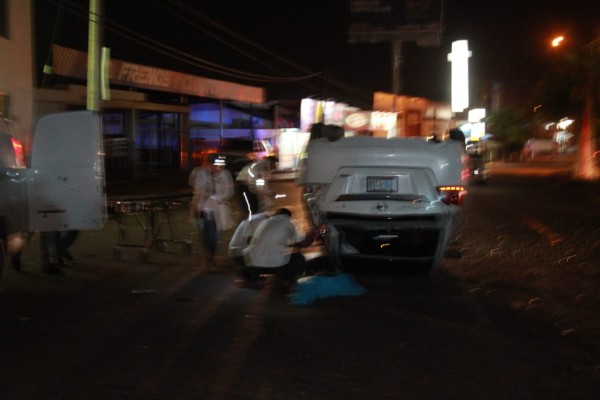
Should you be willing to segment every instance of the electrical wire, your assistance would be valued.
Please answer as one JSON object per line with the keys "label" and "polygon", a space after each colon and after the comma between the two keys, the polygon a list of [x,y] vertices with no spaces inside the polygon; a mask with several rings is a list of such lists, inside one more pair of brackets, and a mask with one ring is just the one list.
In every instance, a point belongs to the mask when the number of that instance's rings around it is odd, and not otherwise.
{"label": "electrical wire", "polygon": [[[306,73],[311,73],[309,69],[287,58],[277,54],[270,50],[256,43],[219,23],[216,22],[191,6],[185,4],[180,0],[166,0],[171,4],[185,11],[184,15],[191,14],[201,19],[205,22],[226,33],[262,52],[287,64],[294,67],[299,70]],[[361,95],[365,95],[366,91],[332,78],[327,79],[327,82],[341,89]],[[190,21],[188,17],[178,14],[179,18],[191,24],[198,29],[224,44],[237,51],[237,47],[233,46],[228,42],[209,32],[197,24]],[[160,5],[160,0],[154,0],[154,2]],[[172,12],[172,9],[162,6]],[[248,55],[244,51],[242,55]]]}
{"label": "electrical wire", "polygon": [[[331,78],[326,78],[324,71],[314,72],[255,43],[205,16],[198,11],[176,0],[167,0],[180,10],[198,17],[213,26],[225,32],[263,52],[286,63],[308,75],[292,77],[280,76],[268,76],[248,72],[221,65],[187,53],[138,33],[124,26],[111,21],[103,16],[99,16],[100,24],[107,30],[125,39],[138,44],[151,50],[183,63],[221,75],[250,82],[258,82],[266,84],[279,84],[300,83],[324,94],[326,85],[330,85],[357,96],[369,96],[370,92],[352,86]],[[84,20],[89,22],[89,12],[87,8],[80,5],[71,0],[46,0],[51,3]],[[201,27],[189,19],[179,14],[177,16],[192,26],[236,51],[256,61],[256,57],[251,56],[243,50]],[[309,81],[318,76],[322,77],[322,85],[319,89]],[[63,2],[71,7],[64,7]]]}
{"label": "electrical wire", "polygon": [[[213,33],[209,30],[204,28],[202,25],[198,24],[193,20],[189,18],[190,12],[194,15],[204,19],[204,15],[200,14],[194,9],[186,5],[179,1],[169,1],[174,7],[168,7],[162,0],[154,0],[154,2],[157,7],[162,8],[206,35],[221,43],[231,49],[249,59],[267,68],[275,71],[284,75],[285,74],[273,68],[273,64],[262,61],[264,59],[259,58],[224,39]],[[182,12],[177,12],[175,8],[180,8]]]}
{"label": "electrical wire", "polygon": [[[220,65],[182,51],[140,34],[119,24],[112,22],[101,16],[98,16],[101,24],[105,29],[133,42],[141,45],[166,56],[191,65],[200,68],[219,74],[235,78],[265,83],[279,83],[294,82],[313,78],[322,74],[322,72],[317,72],[310,75],[295,77],[275,77],[262,75],[251,73]],[[75,9],[64,8],[69,12],[85,20],[89,20],[89,12],[83,7],[69,0],[62,0]],[[56,0],[47,0],[54,4],[58,5]]]}

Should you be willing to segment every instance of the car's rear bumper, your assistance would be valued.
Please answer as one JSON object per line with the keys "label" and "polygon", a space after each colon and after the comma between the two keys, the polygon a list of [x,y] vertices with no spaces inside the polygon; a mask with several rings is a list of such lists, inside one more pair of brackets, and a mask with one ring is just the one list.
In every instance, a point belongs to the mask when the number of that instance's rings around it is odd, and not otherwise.
{"label": "car's rear bumper", "polygon": [[322,213],[322,220],[329,228],[328,233],[324,239],[329,250],[335,257],[376,261],[390,261],[400,263],[423,263],[435,268],[441,262],[446,248],[458,222],[458,212],[449,212],[445,214],[369,215],[334,213]]}

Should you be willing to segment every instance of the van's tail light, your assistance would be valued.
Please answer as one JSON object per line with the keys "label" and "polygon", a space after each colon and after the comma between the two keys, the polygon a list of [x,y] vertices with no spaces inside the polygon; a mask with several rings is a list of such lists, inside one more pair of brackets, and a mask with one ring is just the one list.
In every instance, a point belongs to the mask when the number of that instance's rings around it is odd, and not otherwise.
{"label": "van's tail light", "polygon": [[13,147],[15,155],[16,161],[16,166],[19,168],[24,168],[26,167],[24,151],[22,143],[17,139],[13,138],[11,138],[12,147]]}
{"label": "van's tail light", "polygon": [[438,193],[442,196],[442,201],[447,204],[462,205],[463,200],[467,193],[466,187],[462,186],[437,186]]}

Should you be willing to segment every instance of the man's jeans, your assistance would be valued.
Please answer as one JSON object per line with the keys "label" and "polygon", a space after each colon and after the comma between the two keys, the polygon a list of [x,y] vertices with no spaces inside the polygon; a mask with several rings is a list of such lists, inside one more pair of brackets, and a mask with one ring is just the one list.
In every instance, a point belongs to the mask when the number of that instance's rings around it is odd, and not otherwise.
{"label": "man's jeans", "polygon": [[218,250],[218,234],[216,225],[216,221],[213,219],[201,218],[197,218],[196,221],[197,228],[199,233],[201,233],[201,240],[203,240],[207,250],[210,256],[216,255]]}

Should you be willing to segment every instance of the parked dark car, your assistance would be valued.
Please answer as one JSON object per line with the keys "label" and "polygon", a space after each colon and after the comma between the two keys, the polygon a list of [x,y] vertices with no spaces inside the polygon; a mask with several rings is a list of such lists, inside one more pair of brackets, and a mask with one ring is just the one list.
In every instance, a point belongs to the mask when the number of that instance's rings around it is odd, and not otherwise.
{"label": "parked dark car", "polygon": [[469,159],[468,163],[470,170],[472,182],[478,184],[483,184],[488,178],[489,172],[487,168],[486,163],[483,157],[479,154],[469,154]]}
{"label": "parked dark car", "polygon": [[199,142],[200,151],[194,154],[194,158],[200,158],[207,154],[213,154],[225,161],[224,162],[225,166],[232,174],[235,177],[243,167],[252,161],[258,160],[273,155],[271,147],[267,140],[254,140],[234,138],[229,139],[213,140],[203,140]]}

